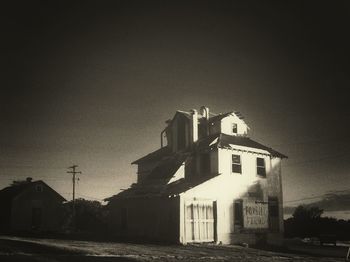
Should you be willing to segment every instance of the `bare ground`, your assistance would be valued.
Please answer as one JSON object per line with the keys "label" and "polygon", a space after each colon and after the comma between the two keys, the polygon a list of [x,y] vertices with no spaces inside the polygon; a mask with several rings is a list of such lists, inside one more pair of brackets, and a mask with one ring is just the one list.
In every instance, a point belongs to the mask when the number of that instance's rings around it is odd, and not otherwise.
{"label": "bare ground", "polygon": [[251,248],[246,248],[238,246],[198,245],[189,245],[185,246],[175,245],[132,244],[128,243],[103,242],[83,241],[55,239],[41,239],[0,236],[0,261],[31,261],[49,262],[66,261],[64,262],[75,261],[89,262],[95,261],[99,262],[138,261],[163,261],[167,262],[178,261],[176,262],[185,261],[252,261],[256,262],[263,261],[295,261],[300,262],[327,261],[331,262],[344,261],[344,258],[336,258],[315,256],[267,251]]}

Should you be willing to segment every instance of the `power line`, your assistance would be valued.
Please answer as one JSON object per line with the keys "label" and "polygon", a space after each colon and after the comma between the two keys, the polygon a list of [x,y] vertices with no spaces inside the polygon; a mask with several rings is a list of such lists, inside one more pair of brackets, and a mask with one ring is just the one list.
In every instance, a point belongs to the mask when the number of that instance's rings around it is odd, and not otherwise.
{"label": "power line", "polygon": [[344,153],[336,155],[326,156],[321,158],[313,159],[306,160],[292,163],[285,165],[284,166],[284,167],[288,167],[302,164],[306,164],[314,162],[317,162],[325,160],[338,158],[346,156],[350,154],[350,152],[345,152],[347,153]]}
{"label": "power line", "polygon": [[348,139],[347,135],[343,137],[340,137],[328,139],[307,140],[301,141],[297,141],[285,143],[277,144],[271,144],[271,146],[275,147],[291,145],[309,145],[318,144],[323,145],[336,143],[336,144],[340,143],[343,144],[344,142],[343,138],[344,139]]}
{"label": "power line", "polygon": [[324,197],[330,194],[339,193],[350,192],[349,188],[344,190],[331,190],[326,192],[326,193],[310,197],[303,198],[299,199],[284,201],[286,203],[294,202],[298,202],[300,201],[314,199],[322,197]]}
{"label": "power line", "polygon": [[53,167],[41,166],[25,165],[0,165],[0,168],[9,169],[22,169],[26,168],[31,169],[51,169],[55,170],[59,169],[63,169],[65,167]]}
{"label": "power line", "polygon": [[320,195],[319,195],[311,197],[304,198],[293,200],[284,201],[285,203],[298,202],[305,200],[307,200],[319,198],[324,196],[324,194]]}

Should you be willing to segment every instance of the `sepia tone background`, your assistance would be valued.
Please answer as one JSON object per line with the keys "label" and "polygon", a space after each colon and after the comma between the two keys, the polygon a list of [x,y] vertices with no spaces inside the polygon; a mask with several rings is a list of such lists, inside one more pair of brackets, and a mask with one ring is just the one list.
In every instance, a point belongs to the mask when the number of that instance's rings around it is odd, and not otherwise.
{"label": "sepia tone background", "polygon": [[101,200],[126,188],[136,179],[135,168],[130,165],[132,161],[160,147],[159,133],[177,109],[187,110],[205,105],[214,113],[236,110],[241,112],[251,129],[250,137],[290,156],[283,164],[283,183],[285,206],[318,201],[339,217],[349,218],[350,124],[350,111],[347,92],[349,85],[349,45],[348,35],[350,6],[347,1],[290,1],[284,2],[270,1],[51,1],[25,1],[4,5],[1,9],[2,44],[1,53],[0,142],[0,187],[4,187],[16,179],[23,179],[28,176],[45,181],[67,199],[71,199],[71,177],[66,172],[69,165],[78,164],[82,173],[77,188],[77,196],[93,200]]}

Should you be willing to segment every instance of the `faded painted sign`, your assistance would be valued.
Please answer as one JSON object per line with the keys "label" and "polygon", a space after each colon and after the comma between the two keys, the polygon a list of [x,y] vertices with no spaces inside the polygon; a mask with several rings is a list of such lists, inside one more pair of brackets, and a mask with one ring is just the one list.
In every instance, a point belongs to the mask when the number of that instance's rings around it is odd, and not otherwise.
{"label": "faded painted sign", "polygon": [[245,200],[247,201],[243,201],[243,207],[244,227],[247,228],[268,228],[268,206],[266,202],[261,201]]}

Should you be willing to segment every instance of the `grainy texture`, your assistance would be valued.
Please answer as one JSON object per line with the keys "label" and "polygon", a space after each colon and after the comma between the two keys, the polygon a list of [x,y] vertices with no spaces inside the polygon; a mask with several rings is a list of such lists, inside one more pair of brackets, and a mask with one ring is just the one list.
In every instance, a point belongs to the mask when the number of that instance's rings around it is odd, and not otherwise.
{"label": "grainy texture", "polygon": [[332,262],[339,261],[344,261],[344,258],[316,257],[301,255],[274,252],[236,246],[200,245],[189,245],[185,246],[169,245],[136,244],[126,243],[102,242],[82,241],[47,239],[37,239],[6,237],[0,237],[0,260],[3,261],[255,261],[299,261],[297,262],[328,261]]}

